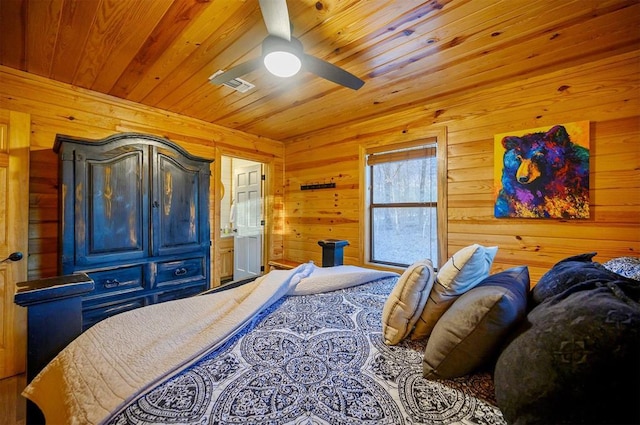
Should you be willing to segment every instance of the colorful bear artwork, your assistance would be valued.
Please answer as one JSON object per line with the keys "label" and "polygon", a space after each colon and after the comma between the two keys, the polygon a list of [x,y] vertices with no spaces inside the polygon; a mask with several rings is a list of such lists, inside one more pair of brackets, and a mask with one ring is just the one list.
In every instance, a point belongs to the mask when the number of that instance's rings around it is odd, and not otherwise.
{"label": "colorful bear artwork", "polygon": [[589,217],[589,122],[587,121],[523,131],[519,135],[509,134],[495,135],[495,178],[496,188],[495,217],[550,218],[572,219]]}

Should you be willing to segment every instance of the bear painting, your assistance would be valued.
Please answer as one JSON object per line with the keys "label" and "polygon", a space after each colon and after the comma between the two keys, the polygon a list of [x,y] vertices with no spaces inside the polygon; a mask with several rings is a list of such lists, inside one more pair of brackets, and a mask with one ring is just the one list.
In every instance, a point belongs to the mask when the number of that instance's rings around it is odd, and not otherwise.
{"label": "bear painting", "polygon": [[589,122],[580,122],[526,131],[518,135],[496,135],[496,188],[495,217],[549,218],[572,219],[589,217]]}

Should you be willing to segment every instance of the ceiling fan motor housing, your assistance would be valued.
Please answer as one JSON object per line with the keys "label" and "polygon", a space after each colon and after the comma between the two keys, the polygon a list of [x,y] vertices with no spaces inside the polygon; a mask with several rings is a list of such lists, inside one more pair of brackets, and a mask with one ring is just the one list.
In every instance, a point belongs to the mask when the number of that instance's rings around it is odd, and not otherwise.
{"label": "ceiling fan motor housing", "polygon": [[263,57],[272,52],[278,51],[282,51],[291,53],[301,58],[303,54],[303,47],[301,42],[297,38],[291,37],[291,41],[275,36],[268,35],[263,41],[262,46],[262,53]]}

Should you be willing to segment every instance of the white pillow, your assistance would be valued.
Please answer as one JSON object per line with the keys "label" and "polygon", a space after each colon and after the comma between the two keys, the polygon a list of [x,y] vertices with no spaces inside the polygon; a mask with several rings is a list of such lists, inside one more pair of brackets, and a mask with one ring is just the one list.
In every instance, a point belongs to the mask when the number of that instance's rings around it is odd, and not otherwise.
{"label": "white pillow", "polygon": [[431,260],[427,259],[415,263],[408,267],[399,279],[384,305],[382,316],[382,325],[384,340],[387,345],[395,345],[404,339],[411,331],[422,312],[435,279],[435,275]]}
{"label": "white pillow", "polygon": [[290,290],[286,295],[302,295],[315,294],[337,290],[359,285],[378,279],[395,276],[399,276],[398,273],[365,268],[351,265],[342,265],[330,267],[314,267],[313,272],[307,277],[301,280],[299,284]]}
{"label": "white pillow", "polygon": [[485,247],[478,244],[473,244],[462,249],[455,253],[437,273],[436,279],[426,304],[411,334],[411,339],[421,339],[429,336],[438,320],[458,297],[475,286],[488,276],[497,251],[499,247]]}

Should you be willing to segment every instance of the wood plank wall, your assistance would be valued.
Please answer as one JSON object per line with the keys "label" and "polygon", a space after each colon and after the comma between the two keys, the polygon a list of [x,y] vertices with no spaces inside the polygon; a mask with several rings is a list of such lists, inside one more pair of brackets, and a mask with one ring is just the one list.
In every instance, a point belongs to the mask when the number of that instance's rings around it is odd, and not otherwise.
{"label": "wood plank wall", "polygon": [[[179,144],[192,154],[217,160],[212,167],[212,176],[218,175],[221,154],[267,163],[268,187],[271,194],[266,200],[268,252],[267,259],[282,257],[284,146],[281,142],[241,132],[79,88],[5,67],[0,66],[0,109],[31,113],[31,157],[29,233],[29,279],[58,275],[58,196],[57,157],[51,150],[57,133],[93,139],[102,138],[118,132],[138,132],[163,136]],[[220,262],[215,242],[219,237],[219,213],[215,207],[215,194],[219,192],[218,182],[213,178],[211,188],[211,225],[213,242],[212,257],[215,262]],[[218,268],[212,267],[213,286],[219,282]]]}
{"label": "wood plank wall", "polygon": [[[500,246],[492,272],[523,264],[529,265],[533,285],[556,262],[571,255],[594,251],[599,253],[594,259],[603,262],[615,256],[640,255],[640,50],[529,79],[461,96],[442,99],[381,118],[311,135],[286,145],[285,196],[286,219],[284,256],[289,260],[321,262],[321,251],[316,241],[327,238],[347,239],[351,244],[345,248],[345,264],[360,264],[359,253],[362,247],[359,219],[359,202],[362,192],[359,182],[359,145],[386,144],[419,138],[426,129],[446,127],[448,135],[448,255],[471,243]],[[590,121],[591,137],[590,183],[591,217],[585,220],[497,219],[493,217],[493,168],[494,134],[584,120]],[[300,191],[300,184],[336,182],[336,190]]]}

